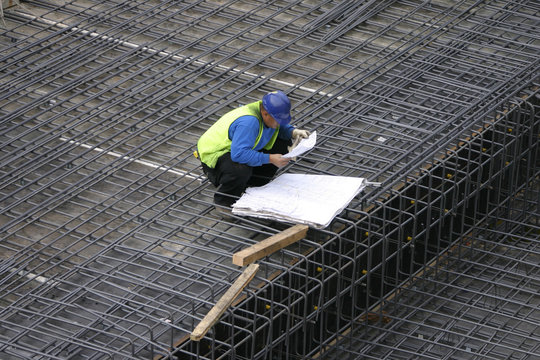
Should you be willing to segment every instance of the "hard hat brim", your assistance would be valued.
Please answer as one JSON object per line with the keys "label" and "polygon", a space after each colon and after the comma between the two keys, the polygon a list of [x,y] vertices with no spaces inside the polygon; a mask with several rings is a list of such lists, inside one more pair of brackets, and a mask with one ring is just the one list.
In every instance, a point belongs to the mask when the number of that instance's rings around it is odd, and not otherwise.
{"label": "hard hat brim", "polygon": [[289,124],[291,120],[291,116],[289,115],[286,117],[284,117],[280,118],[275,116],[271,114],[274,119],[282,126]]}

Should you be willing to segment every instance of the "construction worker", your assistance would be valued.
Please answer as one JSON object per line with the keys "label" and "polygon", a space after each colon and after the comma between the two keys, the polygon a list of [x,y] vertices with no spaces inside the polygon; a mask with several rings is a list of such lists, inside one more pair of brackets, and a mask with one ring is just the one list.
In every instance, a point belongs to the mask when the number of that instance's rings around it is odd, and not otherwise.
{"label": "construction worker", "polygon": [[290,125],[291,117],[290,111],[291,105],[289,98],[281,91],[274,91],[263,96],[262,101],[257,101],[243,106],[226,113],[201,136],[197,145],[198,155],[201,161],[203,170],[212,184],[218,188],[214,196],[214,203],[219,211],[230,211],[231,206],[248,186],[260,186],[268,183],[275,174],[278,168],[285,166],[291,160],[281,156],[287,152],[287,148],[292,142],[292,138],[307,138],[310,133],[305,130],[296,129]]}

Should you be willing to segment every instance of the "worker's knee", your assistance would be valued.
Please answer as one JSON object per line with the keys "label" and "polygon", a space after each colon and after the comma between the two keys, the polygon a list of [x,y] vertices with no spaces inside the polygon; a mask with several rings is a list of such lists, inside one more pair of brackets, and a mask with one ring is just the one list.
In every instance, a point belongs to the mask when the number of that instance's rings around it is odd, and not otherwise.
{"label": "worker's knee", "polygon": [[247,183],[247,182],[251,176],[253,171],[252,167],[245,164],[241,164],[239,163],[233,162],[230,167],[229,167],[227,172],[229,176],[235,178],[235,180],[241,183]]}
{"label": "worker's knee", "polygon": [[242,164],[232,161],[230,153],[227,153],[220,157],[216,166],[220,175],[219,183],[221,184],[233,182],[239,184],[247,184],[247,183],[251,176],[253,171],[253,168],[245,164]]}

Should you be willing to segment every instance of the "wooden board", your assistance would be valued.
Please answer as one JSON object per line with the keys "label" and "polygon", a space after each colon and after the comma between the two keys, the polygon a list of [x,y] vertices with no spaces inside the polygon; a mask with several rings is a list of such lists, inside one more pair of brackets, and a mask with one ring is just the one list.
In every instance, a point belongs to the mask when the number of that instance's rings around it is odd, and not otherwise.
{"label": "wooden board", "polygon": [[201,321],[193,331],[190,336],[190,340],[197,341],[201,340],[204,336],[233,302],[235,298],[239,295],[244,288],[253,278],[258,270],[259,266],[258,264],[250,264],[244,271],[215,305]]}
{"label": "wooden board", "polygon": [[233,255],[232,260],[233,264],[240,266],[244,266],[271,254],[305,237],[309,227],[306,225],[295,225],[277,234],[265,239],[260,242],[238,252]]}

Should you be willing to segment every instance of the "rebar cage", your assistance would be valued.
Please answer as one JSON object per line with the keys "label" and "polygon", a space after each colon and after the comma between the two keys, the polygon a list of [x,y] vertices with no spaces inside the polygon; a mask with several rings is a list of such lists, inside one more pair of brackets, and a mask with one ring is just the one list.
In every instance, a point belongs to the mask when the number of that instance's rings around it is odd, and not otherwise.
{"label": "rebar cage", "polygon": [[[27,1],[3,10],[3,26],[0,32],[0,178],[0,359],[265,359],[452,358],[535,359],[540,357],[539,267],[540,199],[538,139],[540,131],[539,50],[540,3],[528,1],[299,1],[48,0]],[[280,171],[364,177],[383,185],[366,189],[324,230],[310,229],[305,239],[259,261],[260,269],[254,280],[201,341],[189,341],[190,332],[243,270],[230,262],[232,254],[284,229],[290,225],[236,216],[225,220],[213,209],[214,188],[205,178],[193,153],[198,137],[223,113],[279,88],[293,100],[293,125],[319,132],[317,147]]]}

